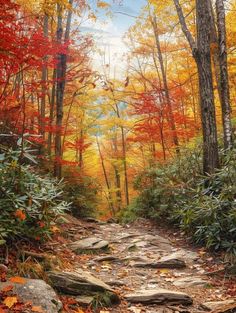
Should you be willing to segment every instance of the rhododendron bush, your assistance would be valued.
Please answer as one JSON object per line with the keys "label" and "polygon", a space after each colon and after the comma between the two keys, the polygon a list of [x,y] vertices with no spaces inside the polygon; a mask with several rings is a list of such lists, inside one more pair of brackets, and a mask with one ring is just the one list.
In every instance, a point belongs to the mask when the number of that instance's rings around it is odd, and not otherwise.
{"label": "rhododendron bush", "polygon": [[0,219],[0,243],[3,244],[9,239],[15,237],[32,238],[36,240],[42,240],[48,237],[53,230],[54,222],[57,216],[63,212],[68,208],[68,204],[62,201],[60,198],[62,192],[61,187],[61,183],[47,176],[42,177],[36,173],[33,167],[23,163],[22,158],[29,155],[28,150],[17,149],[19,150],[4,152],[0,154],[0,206],[1,210]]}

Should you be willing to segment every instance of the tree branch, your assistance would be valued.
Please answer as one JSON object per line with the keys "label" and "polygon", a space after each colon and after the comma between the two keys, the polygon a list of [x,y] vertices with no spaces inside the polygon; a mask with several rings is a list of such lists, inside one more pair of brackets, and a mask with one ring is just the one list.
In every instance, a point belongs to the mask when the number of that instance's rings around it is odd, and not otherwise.
{"label": "tree branch", "polygon": [[195,57],[197,50],[197,46],[195,41],[192,35],[187,26],[186,21],[184,16],[183,11],[179,2],[179,0],[173,0],[174,4],[175,5],[179,20],[182,30],[189,44],[192,51],[193,56]]}

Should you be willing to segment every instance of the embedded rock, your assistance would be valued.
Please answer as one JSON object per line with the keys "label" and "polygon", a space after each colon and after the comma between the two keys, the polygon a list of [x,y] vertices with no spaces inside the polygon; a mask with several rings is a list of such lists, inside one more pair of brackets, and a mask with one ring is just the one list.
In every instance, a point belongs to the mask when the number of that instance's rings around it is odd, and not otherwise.
{"label": "embedded rock", "polygon": [[206,302],[201,305],[201,307],[205,310],[207,310],[216,313],[222,313],[235,312],[236,310],[236,300],[234,299],[232,300],[219,301],[213,302]]}
{"label": "embedded rock", "polygon": [[163,289],[159,288],[161,289],[141,290],[139,291],[131,294],[127,294],[125,297],[126,300],[133,303],[137,303],[156,304],[168,303],[175,304],[185,304],[189,305],[193,302],[192,298],[188,295],[184,293],[180,292],[165,290],[167,289]]}
{"label": "embedded rock", "polygon": [[186,263],[183,260],[175,258],[172,258],[172,256],[166,256],[168,257],[164,257],[156,261],[142,260],[144,261],[138,262],[134,262],[131,264],[133,267],[152,268],[164,268],[173,269],[184,268],[186,267]]}
{"label": "embedded rock", "polygon": [[78,295],[93,296],[97,294],[106,294],[107,297],[109,297],[111,302],[115,303],[119,302],[119,298],[110,286],[105,283],[101,280],[92,275],[88,272],[80,270],[73,272],[58,272],[54,271],[47,273],[53,287],[61,292],[72,295]]}
{"label": "embedded rock", "polygon": [[82,251],[91,250],[95,250],[93,251],[107,249],[109,245],[109,242],[99,238],[94,237],[90,237],[71,243],[69,246],[74,252],[79,253]]}
{"label": "embedded rock", "polygon": [[196,277],[192,276],[193,277],[186,277],[178,279],[177,280],[173,282],[173,286],[174,285],[181,288],[193,287],[197,286],[198,287],[206,287],[208,285],[208,281],[205,280],[200,277]]}
{"label": "embedded rock", "polygon": [[183,249],[181,249],[169,255],[170,258],[175,258],[184,260],[188,263],[192,263],[192,262],[197,260],[199,259],[199,255],[195,252]]}

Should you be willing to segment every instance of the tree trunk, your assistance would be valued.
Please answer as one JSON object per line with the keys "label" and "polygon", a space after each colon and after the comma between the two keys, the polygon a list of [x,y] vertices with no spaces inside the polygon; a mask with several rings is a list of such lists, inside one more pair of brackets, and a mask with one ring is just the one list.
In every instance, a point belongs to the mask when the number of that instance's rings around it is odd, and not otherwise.
{"label": "tree trunk", "polygon": [[[125,193],[126,203],[128,207],[129,203],[129,191],[128,178],[127,167],[126,150],[126,142],[124,128],[123,126],[120,126],[121,132],[122,149],[123,159],[124,171]],[[117,103],[115,103],[117,117],[120,119],[121,118],[120,113],[119,107]]]}
{"label": "tree trunk", "polygon": [[52,150],[53,137],[52,128],[54,120],[54,115],[55,103],[56,85],[56,79],[57,71],[55,68],[53,71],[53,82],[51,94],[51,97],[49,101],[50,105],[49,121],[49,125],[48,142],[48,153],[51,158]]}
{"label": "tree trunk", "polygon": [[[61,161],[63,157],[62,140],[62,133],[63,111],[63,105],[64,95],[66,80],[67,56],[66,54],[58,54],[57,74],[57,78],[56,99],[56,123],[57,129],[55,139],[55,158],[54,175],[60,179],[62,175],[62,168]],[[58,15],[57,36],[57,40],[60,45],[62,42],[63,31],[62,20],[62,8],[60,4],[58,4]],[[65,42],[69,40],[70,29],[72,16],[72,10],[71,7],[68,11],[66,27],[64,40]],[[73,1],[74,0],[70,0],[69,3],[72,7]]]}
{"label": "tree trunk", "polygon": [[[83,165],[83,150],[81,146],[80,145],[79,152],[79,164],[80,170],[82,169]],[[83,129],[81,129],[80,132],[80,141],[82,142],[84,134],[83,133]]]}
{"label": "tree trunk", "polygon": [[[66,56],[64,54],[60,54],[58,55],[57,66],[57,72],[56,95],[56,124],[55,147],[55,158],[54,175],[59,178],[61,178],[61,169],[62,149],[61,134],[62,132],[61,127],[62,129],[63,115],[63,103],[65,83],[65,78],[63,74],[65,71]],[[57,5],[58,9],[57,32],[57,40],[59,44],[62,44],[63,29],[62,22],[62,8],[60,4]]]}
{"label": "tree trunk", "polygon": [[128,177],[127,168],[126,151],[126,146],[124,130],[123,126],[121,126],[122,143],[123,160],[124,168],[125,184],[125,189],[126,201],[127,207],[129,204],[129,194]]}
{"label": "tree trunk", "polygon": [[188,29],[179,0],[173,0],[177,11],[182,30],[189,44],[192,51],[192,54],[196,62],[198,70],[199,87],[200,99],[201,115],[203,138],[203,170],[204,174],[209,174],[214,173],[215,169],[219,167],[219,159],[218,148],[217,131],[215,111],[213,87],[212,75],[210,41],[211,43],[211,18],[208,4],[206,0],[196,0],[196,15],[197,35],[197,39],[196,43]]}
{"label": "tree trunk", "polygon": [[205,0],[196,0],[196,13],[197,35],[197,40],[198,46],[196,54],[194,56],[197,64],[199,79],[200,98],[201,110],[202,123],[203,135],[203,169],[204,173],[212,174],[219,165],[218,149],[217,134],[217,128],[216,123],[214,99],[212,75],[211,59],[210,40],[211,27],[210,26],[210,14],[208,5]]}
{"label": "tree trunk", "polygon": [[225,15],[225,11],[224,4],[223,0],[216,0],[217,25],[218,31],[218,38],[219,42],[218,46],[219,52],[220,76],[220,85],[222,116],[223,127],[224,133],[224,145],[225,149],[230,149],[233,145],[233,141],[231,119],[230,91],[229,90],[228,70],[227,57],[227,41],[226,36]]}
{"label": "tree trunk", "polygon": [[[117,207],[118,211],[120,211],[122,204],[121,184],[121,180],[120,175],[118,168],[116,164],[113,165],[115,174],[116,193],[116,197]],[[116,157],[118,154],[118,150],[117,141],[117,137],[113,138],[113,143]]]}
{"label": "tree trunk", "polygon": [[178,155],[179,151],[179,142],[176,130],[176,127],[173,112],[168,86],[167,77],[164,65],[162,53],[160,43],[156,17],[155,15],[152,19],[152,24],[154,32],[155,37],[159,63],[160,65],[162,78],[165,95],[166,101],[168,107],[169,113],[169,121],[171,129],[173,133],[173,135],[172,133],[174,145],[176,146],[176,151]]}
{"label": "tree trunk", "polygon": [[100,158],[101,160],[103,172],[107,188],[108,192],[109,203],[110,209],[112,213],[113,216],[115,216],[115,212],[112,199],[111,189],[106,170],[103,156],[101,151],[100,144],[98,138],[99,137],[96,137],[96,141]]}
{"label": "tree trunk", "polygon": [[[45,62],[42,67],[42,94],[41,103],[40,116],[41,114],[40,132],[42,136],[43,139],[45,139],[45,121],[46,103],[46,91],[47,85],[46,87],[47,75],[47,65],[45,64],[47,60],[47,56],[46,55],[43,59],[43,62]],[[43,29],[43,33],[45,38],[49,37],[48,36],[48,23],[49,19],[47,14],[44,15]]]}

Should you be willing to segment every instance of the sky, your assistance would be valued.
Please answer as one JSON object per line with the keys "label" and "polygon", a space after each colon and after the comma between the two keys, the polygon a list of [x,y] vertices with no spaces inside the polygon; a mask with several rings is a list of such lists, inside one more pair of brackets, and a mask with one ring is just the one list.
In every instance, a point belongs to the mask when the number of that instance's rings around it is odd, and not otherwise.
{"label": "sky", "polygon": [[[125,33],[129,28],[129,27],[135,23],[135,17],[139,15],[143,6],[144,6],[147,0],[106,0],[106,2],[110,4],[109,12],[113,14],[106,15],[106,10],[99,10],[96,21],[88,20],[83,23],[81,28],[82,32],[88,33],[92,34],[96,45],[100,51],[99,53],[93,53],[93,61],[96,68],[101,71],[104,64],[110,64],[110,74],[114,79],[114,76],[121,76],[125,70],[124,54],[128,51],[122,39]],[[93,5],[93,1],[91,1],[92,7]]]}

